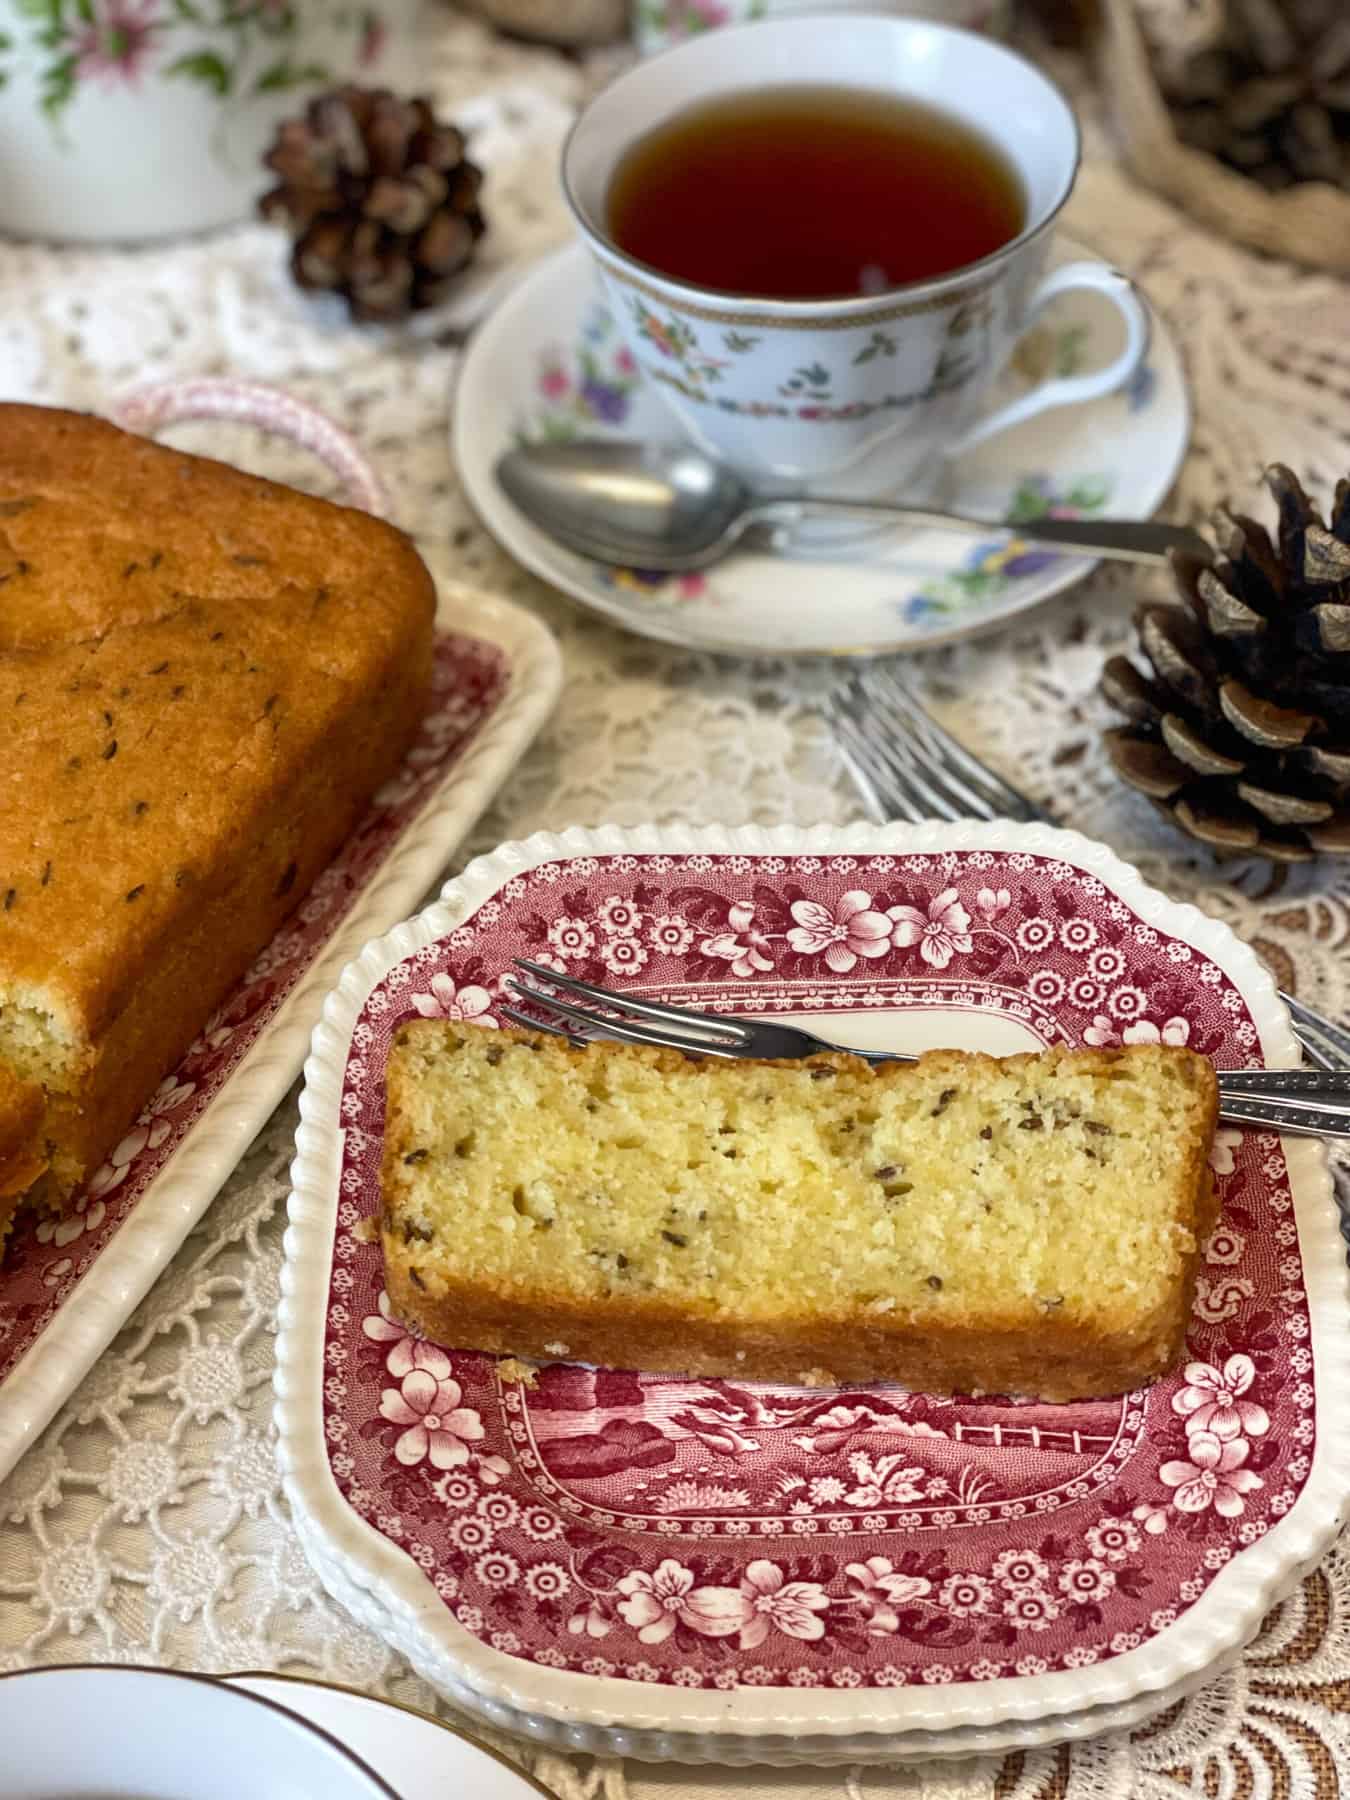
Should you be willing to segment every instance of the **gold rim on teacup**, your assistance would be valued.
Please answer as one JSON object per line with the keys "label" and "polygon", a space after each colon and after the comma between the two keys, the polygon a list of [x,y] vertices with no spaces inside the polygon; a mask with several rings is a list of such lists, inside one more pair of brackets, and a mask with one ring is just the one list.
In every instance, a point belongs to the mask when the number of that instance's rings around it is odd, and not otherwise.
{"label": "gold rim on teacup", "polygon": [[[742,23],[681,42],[644,60],[601,91],[580,113],[563,140],[560,169],[562,193],[581,234],[596,255],[638,292],[675,300],[691,315],[716,324],[792,325],[808,323],[822,330],[913,316],[939,308],[957,291],[969,291],[972,276],[987,275],[1053,228],[1074,187],[1081,162],[1081,132],[1070,102],[1061,87],[1022,55],[973,31],[924,19],[860,12],[838,21],[812,15]],[[983,258],[942,275],[885,289],[877,294],[806,300],[748,298],[682,281],[624,252],[578,194],[572,159],[582,135],[603,106],[646,82],[653,72],[670,72],[714,54],[725,64],[739,41],[761,42],[767,33],[805,33],[828,24],[853,31],[878,26],[962,40],[1032,78],[1061,113],[1072,150],[1053,200],[1032,212],[1017,235]],[[735,85],[708,87],[656,116],[643,116],[639,127],[629,132],[611,160],[608,174],[642,135],[687,106],[717,94],[739,91]],[[818,79],[807,69],[795,79]]]}

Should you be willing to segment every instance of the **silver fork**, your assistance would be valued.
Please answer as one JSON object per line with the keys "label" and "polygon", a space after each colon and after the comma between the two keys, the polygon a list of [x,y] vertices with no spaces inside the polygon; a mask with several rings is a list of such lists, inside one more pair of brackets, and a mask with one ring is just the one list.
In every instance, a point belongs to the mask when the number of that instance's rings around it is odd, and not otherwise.
{"label": "silver fork", "polygon": [[[877,665],[855,674],[832,694],[826,708],[843,755],[869,809],[880,821],[938,819],[1006,819],[1055,825],[1061,822],[985,764],[940,725],[893,670]],[[1350,1072],[1350,1031],[1291,995],[1280,992],[1309,1061],[1323,1071]]]}
{"label": "silver fork", "polygon": [[[514,966],[532,981],[510,978],[517,996],[548,1017],[541,1019],[511,1004],[500,1009],[513,1023],[585,1044],[598,1038],[677,1049],[689,1055],[762,1060],[797,1060],[827,1051],[856,1055],[873,1065],[918,1059],[905,1053],[862,1050],[833,1043],[799,1027],[728,1014],[709,1013],[639,998],[571,977],[526,959],[516,959]],[[1291,1134],[1350,1140],[1350,1078],[1306,1070],[1219,1071],[1222,1118],[1231,1123],[1269,1127]],[[576,999],[561,999],[559,989]]]}

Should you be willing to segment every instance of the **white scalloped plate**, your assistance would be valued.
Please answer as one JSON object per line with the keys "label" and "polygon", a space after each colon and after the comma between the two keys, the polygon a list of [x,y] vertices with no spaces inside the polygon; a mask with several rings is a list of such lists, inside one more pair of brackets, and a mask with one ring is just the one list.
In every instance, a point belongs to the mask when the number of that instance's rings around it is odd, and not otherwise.
{"label": "white scalloped plate", "polygon": [[[666,834],[652,829],[540,836],[476,862],[432,908],[363,951],[327,1003],[306,1071],[287,1246],[277,1384],[283,1466],[302,1541],[328,1587],[439,1686],[500,1724],[573,1747],[679,1760],[841,1760],[1018,1748],[1129,1724],[1184,1695],[1229,1660],[1339,1529],[1350,1483],[1348,1284],[1320,1146],[1263,1135],[1223,1142],[1225,1219],[1207,1246],[1190,1357],[1222,1366],[1244,1407],[1212,1431],[1178,1395],[1190,1372],[1111,1405],[1016,1408],[862,1388],[840,1396],[557,1367],[528,1395],[497,1380],[490,1359],[454,1351],[453,1383],[486,1435],[437,1478],[381,1411],[399,1333],[382,1312],[379,1253],[361,1223],[376,1208],[383,1046],[410,1004],[483,1012],[513,953],[554,954],[578,972],[745,1010],[823,1017],[829,1035],[858,1045],[956,1043],[1002,1052],[1029,1042],[1179,1034],[1230,1065],[1294,1062],[1297,1048],[1268,976],[1225,926],[1154,892],[1106,849],[1049,827],[929,826]],[[906,936],[881,952],[869,927],[844,973],[830,973],[823,950],[852,942],[841,925],[863,905],[926,917],[923,959]],[[629,1596],[651,1590],[666,1557],[680,1566],[661,1630]],[[744,1625],[738,1644],[708,1622],[737,1608],[736,1585],[773,1629]],[[1211,1507],[1198,1475],[1222,1448],[1232,1491]],[[815,1610],[809,1620],[771,1598],[786,1583]],[[706,1598],[682,1608],[679,1582]]]}
{"label": "white scalloped plate", "polygon": [[524,610],[458,584],[444,552],[424,550],[439,591],[436,701],[402,771],[382,791],[366,820],[171,1075],[59,1226],[25,1219],[15,1230],[0,1279],[0,1479],[36,1438],[158,1277],[295,1078],[326,992],[357,948],[419,902],[527,747],[555,704],[561,681],[561,657],[551,634]]}

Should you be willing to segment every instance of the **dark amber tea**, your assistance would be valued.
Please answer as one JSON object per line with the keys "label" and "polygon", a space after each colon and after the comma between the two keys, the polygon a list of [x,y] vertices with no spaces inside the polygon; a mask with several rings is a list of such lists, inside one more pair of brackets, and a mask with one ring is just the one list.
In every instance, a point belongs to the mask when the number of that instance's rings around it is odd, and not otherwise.
{"label": "dark amber tea", "polygon": [[979,260],[1015,238],[1024,224],[1025,200],[1019,175],[996,146],[957,118],[909,99],[843,87],[794,85],[712,100],[687,109],[638,141],[619,164],[607,193],[608,228],[624,252],[677,280],[742,296],[805,300],[874,293],[941,275]]}

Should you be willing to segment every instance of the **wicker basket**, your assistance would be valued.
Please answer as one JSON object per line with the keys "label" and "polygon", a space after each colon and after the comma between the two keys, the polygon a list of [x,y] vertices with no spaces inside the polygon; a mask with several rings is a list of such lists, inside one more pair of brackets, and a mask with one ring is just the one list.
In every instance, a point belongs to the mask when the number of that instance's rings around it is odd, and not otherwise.
{"label": "wicker basket", "polygon": [[1179,142],[1155,76],[1134,0],[1105,0],[1098,36],[1100,79],[1110,100],[1129,166],[1144,183],[1171,199],[1211,229],[1264,252],[1340,274],[1350,274],[1350,193],[1322,182],[1307,182],[1275,195],[1211,157]]}

